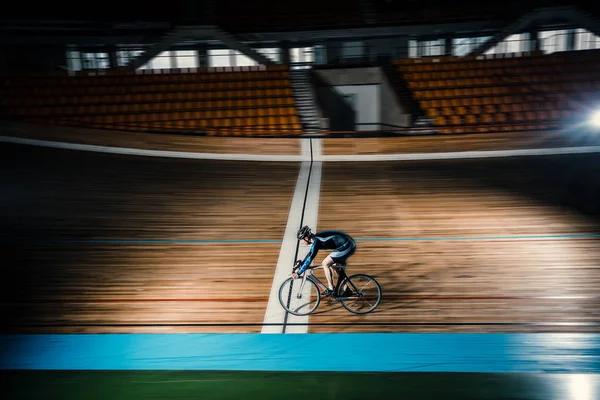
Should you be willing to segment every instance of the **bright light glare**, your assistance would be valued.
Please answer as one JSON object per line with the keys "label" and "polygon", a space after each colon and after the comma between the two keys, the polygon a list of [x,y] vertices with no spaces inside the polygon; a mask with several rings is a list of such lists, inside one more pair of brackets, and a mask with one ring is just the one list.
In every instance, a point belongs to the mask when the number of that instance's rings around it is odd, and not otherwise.
{"label": "bright light glare", "polygon": [[592,388],[593,383],[590,376],[585,374],[572,374],[574,375],[569,375],[570,379],[569,385],[570,399],[573,400],[591,400],[594,398],[594,394]]}
{"label": "bright light glare", "polygon": [[600,110],[593,113],[590,121],[591,125],[595,126],[596,127],[600,127]]}

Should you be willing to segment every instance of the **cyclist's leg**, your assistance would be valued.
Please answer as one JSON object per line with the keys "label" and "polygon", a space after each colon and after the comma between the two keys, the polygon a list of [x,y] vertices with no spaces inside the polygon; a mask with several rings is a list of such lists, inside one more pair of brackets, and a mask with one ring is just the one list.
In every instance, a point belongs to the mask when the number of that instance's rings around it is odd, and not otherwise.
{"label": "cyclist's leg", "polygon": [[[334,252],[329,256],[333,256],[332,258],[336,265],[346,267],[348,263],[348,259],[355,253],[356,247],[354,242],[351,247],[345,251],[341,252]],[[339,281],[340,272],[341,268],[334,268],[338,276]],[[340,295],[344,296],[344,293],[340,293]]]}
{"label": "cyclist's leg", "polygon": [[323,260],[322,264],[324,273],[328,284],[328,289],[333,290],[335,286],[333,282],[332,266],[335,262],[331,256],[332,255],[329,255]]}

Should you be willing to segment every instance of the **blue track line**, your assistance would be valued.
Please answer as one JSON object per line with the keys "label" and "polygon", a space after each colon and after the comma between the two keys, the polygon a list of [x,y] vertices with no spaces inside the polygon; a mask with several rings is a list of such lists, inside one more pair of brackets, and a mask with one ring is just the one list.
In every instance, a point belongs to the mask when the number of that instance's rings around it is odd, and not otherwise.
{"label": "blue track line", "polygon": [[491,236],[477,236],[455,237],[398,237],[386,238],[382,237],[378,238],[357,238],[356,241],[466,241],[489,240],[519,240],[523,239],[527,240],[532,239],[564,239],[587,238],[600,237],[600,233],[580,233],[578,234],[565,234],[543,235],[513,235]]}
{"label": "blue track line", "polygon": [[[551,240],[570,239],[593,238],[600,238],[600,233],[576,233],[574,234],[525,235],[476,236],[454,237],[388,237],[356,238],[357,241],[452,241],[478,241],[501,240]],[[50,239],[48,240],[33,241],[39,243],[101,243],[124,244],[216,244],[229,243],[233,244],[240,243],[282,243],[281,239]]]}
{"label": "blue track line", "polygon": [[231,243],[281,243],[283,240],[275,239],[67,239],[55,240],[52,239],[37,241],[39,243],[97,243],[136,244],[152,244],[156,243],[161,244],[165,243],[170,244],[208,244]]}

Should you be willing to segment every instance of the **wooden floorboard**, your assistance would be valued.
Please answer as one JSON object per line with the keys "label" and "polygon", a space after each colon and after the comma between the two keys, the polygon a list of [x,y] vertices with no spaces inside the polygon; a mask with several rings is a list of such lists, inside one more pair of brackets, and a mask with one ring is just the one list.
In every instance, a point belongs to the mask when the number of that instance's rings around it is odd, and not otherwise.
{"label": "wooden floorboard", "polygon": [[[3,332],[51,333],[104,332],[260,332],[298,172],[299,164],[171,160],[86,153],[3,144],[0,148],[1,175],[0,240],[3,253],[1,299]],[[342,229],[357,238],[358,248],[349,265],[349,272],[373,274],[384,288],[384,301],[375,313],[356,317],[334,303],[323,303],[311,320],[310,332],[415,331],[457,332],[498,331],[583,331],[597,329],[568,323],[600,322],[600,237],[600,221],[591,212],[600,174],[600,159],[596,154],[498,159],[365,163],[324,163],[320,197],[318,229]],[[567,325],[527,325],[559,322]]]}
{"label": "wooden floorboard", "polygon": [[[3,322],[6,332],[96,332],[119,331],[153,332],[196,331],[203,332],[260,331],[279,253],[299,168],[298,164],[279,164],[275,167],[259,163],[179,161],[92,154],[11,145],[2,147],[2,169],[11,173],[0,176],[0,186],[5,188],[1,210],[4,264],[1,295]],[[243,327],[203,327],[207,324],[237,324]]]}
{"label": "wooden floorboard", "polygon": [[[383,287],[384,299],[376,313],[358,318],[336,304],[324,304],[310,320],[314,324],[344,323],[348,326],[311,326],[311,332],[338,330],[349,331],[489,331],[562,329],[557,327],[520,327],[474,325],[483,323],[576,322],[600,321],[598,289],[600,285],[600,236],[568,237],[569,234],[600,234],[600,221],[566,205],[565,200],[574,179],[585,177],[577,173],[581,167],[598,168],[597,156],[567,156],[550,158],[531,158],[516,160],[458,161],[409,163],[329,164],[324,165],[318,229],[342,229],[357,238],[358,248],[350,263],[349,273],[366,273],[374,275]],[[404,326],[392,325],[416,322],[434,324],[449,323],[448,326]],[[363,240],[359,238],[396,240]]]}
{"label": "wooden floorboard", "polygon": [[323,139],[323,155],[362,155],[385,154],[436,153],[443,152],[476,151],[513,150],[523,149],[550,148],[569,146],[600,145],[600,139],[595,135],[585,134],[578,131],[563,131],[531,132],[517,132],[461,135],[441,135],[397,137],[363,138],[358,139],[342,137]]}
{"label": "wooden floorboard", "polygon": [[0,135],[33,139],[102,146],[122,147],[149,150],[160,150],[186,152],[232,154],[281,155],[300,155],[300,140],[291,138],[255,138],[233,137],[212,137],[189,134],[142,133],[45,125],[6,123],[0,124]]}
{"label": "wooden floorboard", "polygon": [[41,239],[57,239],[71,237],[82,239],[161,239],[175,240],[196,239],[280,239],[286,223],[299,166],[295,164],[280,164],[272,166],[254,162],[219,162],[190,160],[186,161],[165,159],[94,154],[65,150],[51,150],[25,146],[4,146],[2,166],[11,173],[2,175],[2,185],[9,188],[5,207],[0,210],[0,215],[18,234],[35,236]]}

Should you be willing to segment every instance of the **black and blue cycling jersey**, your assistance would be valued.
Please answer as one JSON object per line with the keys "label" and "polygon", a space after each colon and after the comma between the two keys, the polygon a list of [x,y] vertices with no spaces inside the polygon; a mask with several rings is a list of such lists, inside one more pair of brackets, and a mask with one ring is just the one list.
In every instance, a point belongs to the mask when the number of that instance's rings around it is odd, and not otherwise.
{"label": "black and blue cycling jersey", "polygon": [[297,273],[300,275],[308,268],[320,250],[334,250],[330,255],[336,264],[344,264],[348,258],[353,254],[356,248],[355,241],[347,234],[341,231],[333,230],[327,230],[315,234],[312,239],[312,244],[309,252],[305,257],[301,264],[301,266]]}

